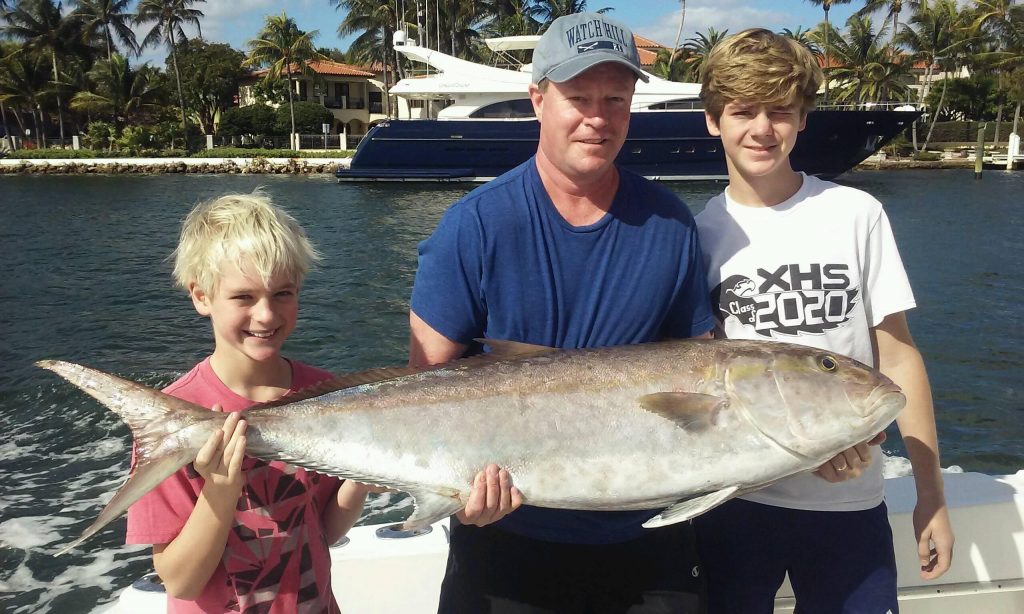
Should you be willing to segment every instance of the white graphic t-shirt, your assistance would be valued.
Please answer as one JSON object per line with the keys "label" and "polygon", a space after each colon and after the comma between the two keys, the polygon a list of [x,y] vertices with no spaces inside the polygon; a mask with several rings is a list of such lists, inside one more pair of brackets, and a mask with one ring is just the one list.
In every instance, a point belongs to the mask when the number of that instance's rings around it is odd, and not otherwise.
{"label": "white graphic t-shirt", "polygon": [[[727,191],[711,199],[696,219],[719,329],[728,338],[774,340],[805,345],[839,353],[874,366],[869,328],[879,325],[886,316],[916,307],[914,299],[889,223],[880,203],[867,193],[804,175],[802,187],[790,199],[772,207],[748,207],[730,200]],[[835,485],[809,473],[796,475],[743,497],[764,504],[805,510],[850,511],[875,508],[883,500],[882,455],[879,446],[872,446],[873,462],[862,477]]]}

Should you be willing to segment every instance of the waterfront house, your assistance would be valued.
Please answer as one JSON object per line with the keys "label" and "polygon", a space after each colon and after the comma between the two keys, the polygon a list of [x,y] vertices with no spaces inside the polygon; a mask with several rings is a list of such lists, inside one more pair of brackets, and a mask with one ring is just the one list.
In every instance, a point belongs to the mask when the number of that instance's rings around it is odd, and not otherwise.
{"label": "waterfront house", "polygon": [[[332,113],[335,122],[330,127],[329,134],[347,136],[347,148],[354,148],[373,122],[384,119],[383,84],[379,75],[364,68],[333,61],[312,60],[306,63],[313,73],[314,77],[293,73],[295,102],[306,101],[320,103]],[[257,102],[253,92],[253,85],[267,74],[267,69],[261,69],[253,72],[241,82],[239,89],[239,106],[248,106]]]}

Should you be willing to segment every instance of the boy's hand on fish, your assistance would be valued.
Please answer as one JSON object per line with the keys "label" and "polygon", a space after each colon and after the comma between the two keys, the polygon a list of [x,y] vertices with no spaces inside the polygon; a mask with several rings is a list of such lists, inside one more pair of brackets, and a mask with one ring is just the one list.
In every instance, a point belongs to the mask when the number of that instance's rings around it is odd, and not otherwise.
{"label": "boy's hand on fish", "polygon": [[[245,451],[246,441],[245,435],[246,423],[241,417],[240,412],[230,412],[222,428],[213,433],[200,450],[193,464],[196,470],[206,481],[204,489],[211,486],[219,490],[223,490],[236,496],[240,492],[245,480],[241,466]],[[219,406],[215,406],[214,411],[219,410]]]}
{"label": "boy's hand on fish", "polygon": [[838,483],[859,477],[867,467],[871,466],[872,456],[869,446],[881,445],[887,437],[884,431],[869,440],[858,444],[841,452],[817,469],[814,473],[829,482]]}
{"label": "boy's hand on fish", "polygon": [[464,509],[456,514],[461,523],[482,526],[495,522],[518,508],[522,502],[522,496],[519,490],[512,485],[511,477],[505,469],[501,469],[495,464],[491,464],[483,471],[479,472],[475,478],[469,499]]}

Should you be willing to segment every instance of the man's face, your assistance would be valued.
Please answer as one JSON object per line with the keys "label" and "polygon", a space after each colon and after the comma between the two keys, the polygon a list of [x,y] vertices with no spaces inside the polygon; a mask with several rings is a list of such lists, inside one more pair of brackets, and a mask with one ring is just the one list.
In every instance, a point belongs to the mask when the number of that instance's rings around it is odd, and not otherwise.
{"label": "man's face", "polygon": [[797,135],[805,127],[806,115],[798,103],[758,103],[728,102],[724,108],[717,122],[710,114],[706,114],[707,126],[711,136],[720,136],[731,168],[749,179],[772,176],[776,172],[787,172],[791,170],[788,157],[796,143]]}
{"label": "man's face", "polygon": [[571,80],[560,83],[549,82],[543,93],[535,83],[530,85],[530,94],[535,112],[541,124],[539,154],[560,173],[572,180],[595,178],[607,171],[612,165],[623,144],[628,131],[631,102],[637,77],[630,69],[613,62],[606,62],[589,69]]}

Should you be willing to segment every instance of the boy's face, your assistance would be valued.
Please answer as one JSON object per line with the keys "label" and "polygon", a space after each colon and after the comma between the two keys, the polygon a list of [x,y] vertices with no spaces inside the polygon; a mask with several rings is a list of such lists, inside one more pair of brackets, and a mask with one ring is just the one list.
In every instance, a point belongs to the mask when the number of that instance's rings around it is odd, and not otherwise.
{"label": "boy's face", "polygon": [[266,286],[252,268],[247,266],[241,271],[233,265],[219,278],[217,289],[210,296],[193,284],[189,287],[195,309],[202,315],[210,317],[216,344],[214,352],[226,360],[235,361],[241,366],[248,361],[262,362],[277,359],[284,342],[294,329],[297,321],[299,287],[295,280],[283,273],[276,273]]}
{"label": "boy's face", "polygon": [[712,115],[706,113],[707,128],[711,135],[721,137],[729,168],[747,178],[771,177],[776,172],[793,172],[789,163],[789,156],[796,143],[798,133],[805,127],[806,115],[798,102],[786,103],[756,103],[728,102],[717,122]]}

